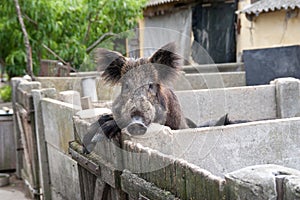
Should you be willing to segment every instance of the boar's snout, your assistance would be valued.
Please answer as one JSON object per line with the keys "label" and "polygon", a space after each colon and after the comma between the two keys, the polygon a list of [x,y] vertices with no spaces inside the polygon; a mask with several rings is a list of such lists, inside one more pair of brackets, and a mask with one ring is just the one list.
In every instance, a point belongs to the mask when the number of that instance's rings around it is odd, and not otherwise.
{"label": "boar's snout", "polygon": [[132,119],[131,123],[127,126],[127,131],[132,135],[141,135],[145,134],[147,130],[147,126],[144,123],[142,117],[138,116],[133,116]]}

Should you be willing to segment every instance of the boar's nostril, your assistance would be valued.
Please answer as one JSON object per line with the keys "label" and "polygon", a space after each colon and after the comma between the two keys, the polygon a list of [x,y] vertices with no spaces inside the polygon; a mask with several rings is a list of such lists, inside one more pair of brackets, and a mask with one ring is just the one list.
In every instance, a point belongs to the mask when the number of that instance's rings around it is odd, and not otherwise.
{"label": "boar's nostril", "polygon": [[130,116],[132,119],[137,118],[143,118],[143,113],[141,111],[135,110],[136,111],[132,111]]}

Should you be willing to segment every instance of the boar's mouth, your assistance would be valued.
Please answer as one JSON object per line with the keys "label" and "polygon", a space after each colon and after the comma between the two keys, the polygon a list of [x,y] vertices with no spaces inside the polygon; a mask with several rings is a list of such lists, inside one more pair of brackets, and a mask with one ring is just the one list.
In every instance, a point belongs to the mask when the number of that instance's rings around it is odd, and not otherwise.
{"label": "boar's mouth", "polygon": [[143,121],[143,118],[139,116],[134,116],[133,115],[132,120],[126,128],[128,132],[132,135],[142,135],[146,133],[147,129],[147,127]]}

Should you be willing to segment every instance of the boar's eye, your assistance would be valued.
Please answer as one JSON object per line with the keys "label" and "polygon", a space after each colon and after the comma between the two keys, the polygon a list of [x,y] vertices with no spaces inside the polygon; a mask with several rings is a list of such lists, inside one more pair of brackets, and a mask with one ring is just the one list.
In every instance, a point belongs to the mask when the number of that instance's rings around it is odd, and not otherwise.
{"label": "boar's eye", "polygon": [[129,91],[129,84],[126,82],[122,84],[122,93],[128,93]]}
{"label": "boar's eye", "polygon": [[157,84],[155,84],[151,82],[148,84],[148,92],[153,93],[151,94],[156,94],[157,90]]}

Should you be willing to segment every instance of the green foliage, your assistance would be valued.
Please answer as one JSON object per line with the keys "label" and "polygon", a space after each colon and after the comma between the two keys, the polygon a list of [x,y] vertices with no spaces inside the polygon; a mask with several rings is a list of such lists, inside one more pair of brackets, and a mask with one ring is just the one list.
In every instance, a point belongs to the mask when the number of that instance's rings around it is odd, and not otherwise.
{"label": "green foliage", "polygon": [[12,91],[11,86],[7,85],[3,86],[0,88],[0,100],[1,98],[4,102],[8,102],[12,100],[11,99]]}
{"label": "green foliage", "polygon": [[[42,46],[43,43],[66,61],[71,63],[73,67],[78,68],[83,62],[88,60],[90,56],[85,50],[104,34],[109,32],[117,34],[126,31],[135,27],[137,22],[138,18],[142,17],[142,8],[145,4],[147,0],[19,0],[20,5],[27,31],[30,38],[30,43],[32,47],[32,53],[34,68],[37,70],[41,59],[57,59]],[[0,63],[4,63],[10,76],[20,75],[25,71],[26,61],[26,57],[23,36],[17,17],[14,2],[11,0],[0,0],[0,39],[1,43],[0,48]]]}

